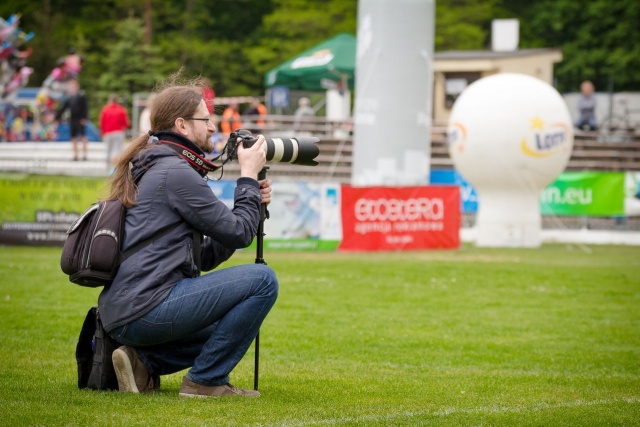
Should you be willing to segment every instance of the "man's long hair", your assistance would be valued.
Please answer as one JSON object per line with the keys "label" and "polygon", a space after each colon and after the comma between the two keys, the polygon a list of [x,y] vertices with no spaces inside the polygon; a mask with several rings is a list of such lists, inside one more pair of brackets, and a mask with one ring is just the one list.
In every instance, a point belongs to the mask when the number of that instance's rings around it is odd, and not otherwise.
{"label": "man's long hair", "polygon": [[176,118],[193,116],[203,98],[203,93],[206,82],[204,78],[200,77],[184,83],[179,83],[180,71],[169,78],[160,88],[150,108],[150,118],[151,130],[147,133],[142,134],[132,140],[128,147],[119,157],[110,180],[110,190],[109,199],[119,199],[128,209],[136,204],[137,188],[130,171],[130,163],[138,154],[151,147],[149,141],[151,132],[173,130]]}

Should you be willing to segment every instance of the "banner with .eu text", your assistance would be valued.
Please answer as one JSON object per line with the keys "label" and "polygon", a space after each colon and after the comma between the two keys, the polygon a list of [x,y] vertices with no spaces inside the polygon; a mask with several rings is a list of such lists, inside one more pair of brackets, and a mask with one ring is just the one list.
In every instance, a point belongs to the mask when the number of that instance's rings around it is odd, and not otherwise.
{"label": "banner with .eu text", "polygon": [[342,186],[342,224],[343,238],[338,250],[345,251],[410,250],[445,248],[459,248],[460,208],[460,196],[458,187],[448,186],[382,187],[358,187]]}
{"label": "banner with .eu text", "polygon": [[624,200],[625,172],[566,172],[559,175],[555,181],[545,188],[541,194],[540,204],[541,214],[546,215],[571,216],[612,216],[625,215],[625,204]]}

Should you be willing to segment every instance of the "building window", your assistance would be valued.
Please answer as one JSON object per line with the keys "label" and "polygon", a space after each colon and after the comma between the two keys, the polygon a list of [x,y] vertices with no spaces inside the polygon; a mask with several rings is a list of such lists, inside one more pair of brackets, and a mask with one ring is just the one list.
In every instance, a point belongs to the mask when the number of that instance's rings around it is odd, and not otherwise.
{"label": "building window", "polygon": [[478,72],[457,72],[455,73],[445,73],[445,106],[447,109],[451,109],[455,101],[462,91],[469,85],[480,78],[481,74]]}

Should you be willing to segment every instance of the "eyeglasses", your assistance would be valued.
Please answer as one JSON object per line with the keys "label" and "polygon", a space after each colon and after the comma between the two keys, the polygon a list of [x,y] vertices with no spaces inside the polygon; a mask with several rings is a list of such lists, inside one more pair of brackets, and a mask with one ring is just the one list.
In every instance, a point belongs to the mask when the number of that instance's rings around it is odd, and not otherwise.
{"label": "eyeglasses", "polygon": [[206,126],[207,125],[208,125],[210,121],[210,118],[202,118],[188,117],[183,118],[186,120],[195,120],[204,121]]}

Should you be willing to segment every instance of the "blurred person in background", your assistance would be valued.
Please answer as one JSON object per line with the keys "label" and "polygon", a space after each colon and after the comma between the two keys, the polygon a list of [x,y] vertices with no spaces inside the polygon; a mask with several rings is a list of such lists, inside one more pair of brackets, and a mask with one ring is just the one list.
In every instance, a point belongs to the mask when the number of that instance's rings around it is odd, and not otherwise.
{"label": "blurred person in background", "polygon": [[82,56],[77,53],[75,48],[72,47],[68,49],[68,54],[64,60],[67,70],[73,78],[77,78],[82,68],[82,64],[84,60]]}
{"label": "blurred person in background", "polygon": [[145,107],[140,114],[139,121],[139,126],[138,130],[140,134],[146,134],[151,128],[150,120],[151,108],[156,95],[155,93],[151,93],[145,101]]}
{"label": "blurred person in background", "polygon": [[267,110],[266,106],[262,104],[259,100],[255,100],[251,102],[249,109],[248,107],[244,114],[251,117],[247,119],[251,122],[251,125],[247,125],[248,129],[249,130],[254,133],[260,133],[264,129],[265,125],[265,119],[267,115]]}
{"label": "blurred person in background", "polygon": [[203,78],[203,100],[204,100],[210,115],[215,114],[214,102],[215,98],[215,92],[212,87],[209,78]]}
{"label": "blurred person in background", "polygon": [[80,138],[82,145],[83,160],[87,160],[87,140],[85,131],[85,127],[88,121],[88,99],[86,94],[81,90],[77,80],[69,80],[67,91],[68,96],[56,113],[55,119],[57,123],[60,121],[65,111],[68,109],[70,113],[70,131],[73,153],[73,161],[79,161],[78,138]]}
{"label": "blurred person in background", "polygon": [[306,117],[311,117],[315,116],[315,112],[311,106],[310,107],[310,102],[309,98],[305,97],[301,97],[298,101],[298,107],[294,114],[294,129],[298,130],[301,128],[301,124],[304,123]]}
{"label": "blurred person in background", "polygon": [[107,168],[110,172],[115,164],[116,158],[123,152],[126,130],[131,126],[127,109],[119,104],[115,94],[109,94],[108,103],[102,109],[100,113],[100,127],[103,141],[106,145],[106,162]]}
{"label": "blurred person in background", "polygon": [[220,124],[222,133],[225,134],[225,138],[229,137],[230,133],[238,129],[242,128],[242,122],[240,116],[239,110],[239,106],[236,102],[228,106],[224,111],[222,115],[221,123]]}
{"label": "blurred person in background", "polygon": [[596,104],[596,100],[594,92],[594,86],[592,82],[588,80],[582,82],[580,89],[581,93],[578,102],[578,109],[579,117],[576,126],[579,129],[589,131],[593,131],[597,130],[597,124],[595,116]]}

